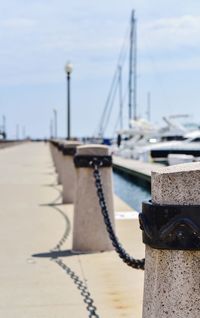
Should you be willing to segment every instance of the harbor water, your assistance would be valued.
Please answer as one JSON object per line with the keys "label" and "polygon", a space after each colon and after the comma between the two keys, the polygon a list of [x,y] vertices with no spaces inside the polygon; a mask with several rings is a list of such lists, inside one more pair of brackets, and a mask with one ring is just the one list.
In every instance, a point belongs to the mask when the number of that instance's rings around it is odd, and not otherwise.
{"label": "harbor water", "polygon": [[114,171],[113,174],[114,192],[124,201],[131,207],[135,210],[139,212],[140,212],[142,207],[141,205],[143,200],[149,200],[150,198],[150,184],[146,182],[142,181],[137,178],[131,177],[124,173]]}

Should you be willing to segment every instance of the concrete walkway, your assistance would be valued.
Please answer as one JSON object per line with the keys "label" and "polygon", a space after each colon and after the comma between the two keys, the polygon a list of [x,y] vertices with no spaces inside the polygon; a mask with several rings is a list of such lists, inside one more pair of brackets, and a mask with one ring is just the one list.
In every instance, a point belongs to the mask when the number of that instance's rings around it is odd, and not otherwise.
{"label": "concrete walkway", "polygon": [[[143,285],[143,271],[134,270],[123,264],[115,252],[111,252],[86,255],[71,255],[71,231],[73,227],[73,205],[61,205],[61,187],[56,185],[56,177],[50,156],[48,145],[39,143],[28,143],[0,151],[0,249],[1,253],[0,272],[0,317],[9,318],[27,318],[31,317],[52,318],[62,318],[67,317],[84,318],[89,316],[82,296],[70,276],[56,263],[57,257],[81,278],[80,279],[87,285],[96,306],[99,317],[106,318],[131,317],[129,318],[141,317]],[[141,242],[141,234],[138,228],[138,220],[117,220],[117,233],[124,246],[131,254],[138,258],[144,258],[144,247]],[[116,211],[127,211],[131,209],[120,200],[116,198]],[[61,250],[55,253],[53,251],[58,244]]]}

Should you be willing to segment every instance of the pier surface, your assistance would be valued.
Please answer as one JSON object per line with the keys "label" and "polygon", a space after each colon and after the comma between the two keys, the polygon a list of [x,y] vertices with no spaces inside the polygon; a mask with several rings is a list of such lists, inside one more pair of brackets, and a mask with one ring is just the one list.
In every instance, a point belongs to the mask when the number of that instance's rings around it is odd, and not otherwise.
{"label": "pier surface", "polygon": [[114,156],[113,159],[113,164],[114,168],[120,171],[124,172],[129,175],[142,179],[150,183],[151,181],[151,172],[156,169],[162,167],[163,167],[163,165],[155,163],[148,163],[137,160],[123,158],[121,157]]}
{"label": "pier surface", "polygon": [[[83,318],[88,317],[87,309],[79,290],[70,277],[57,263],[58,259],[74,272],[87,286],[99,314],[101,318],[115,317],[140,318],[142,309],[143,279],[144,272],[129,268],[119,259],[115,252],[111,252],[79,255],[73,254],[71,250],[73,222],[73,205],[63,205],[61,197],[62,188],[56,184],[56,176],[50,155],[48,144],[40,143],[27,143],[0,151],[0,213],[1,217],[0,228],[1,267],[0,274],[0,317],[11,318],[44,317],[53,318],[72,317]],[[124,246],[130,254],[138,258],[144,258],[144,248],[139,229],[138,220],[127,217],[123,219],[117,218],[116,223],[117,234]],[[119,198],[115,198],[115,211],[128,213],[131,209],[123,202]],[[54,251],[57,246],[58,251]]]}

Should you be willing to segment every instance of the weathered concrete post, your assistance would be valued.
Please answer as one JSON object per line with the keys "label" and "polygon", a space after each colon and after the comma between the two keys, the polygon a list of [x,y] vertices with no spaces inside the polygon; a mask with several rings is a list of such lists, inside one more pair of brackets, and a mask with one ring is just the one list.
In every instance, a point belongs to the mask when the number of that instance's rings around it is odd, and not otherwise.
{"label": "weathered concrete post", "polygon": [[[145,281],[144,286],[143,318],[200,318],[200,251],[194,250],[179,250],[155,249],[147,245],[146,246]],[[152,173],[152,203],[159,205],[200,205],[200,163],[191,163],[163,168],[158,171]],[[183,232],[188,230],[187,225],[184,218],[183,218],[179,228],[175,229],[175,233],[170,232],[168,238],[170,243],[171,238],[175,234],[175,240],[179,242],[185,239]],[[194,236],[195,241],[199,233],[195,231],[190,234]],[[164,209],[160,211],[164,215],[168,212]],[[197,207],[197,213],[200,212]]]}
{"label": "weathered concrete post", "polygon": [[58,174],[58,163],[59,153],[58,146],[59,148],[59,143],[56,139],[56,141],[54,141],[54,160],[55,170]]}
{"label": "weathered concrete post", "polygon": [[[87,252],[108,251],[113,249],[113,248],[107,233],[101,212],[97,196],[93,173],[93,169],[88,167],[79,167],[77,170],[77,186],[75,202],[74,213],[73,245],[73,250]],[[114,227],[114,214],[113,199],[112,176],[112,171],[111,167],[102,167],[100,169],[105,198],[110,215],[111,221]],[[97,145],[89,145],[77,147],[77,156],[105,156],[109,155],[109,149],[107,146]]]}
{"label": "weathered concrete post", "polygon": [[56,169],[56,158],[55,160],[56,153],[56,142],[53,140],[51,140],[49,146],[50,146],[50,150],[54,166],[55,166],[55,171]]}
{"label": "weathered concrete post", "polygon": [[53,161],[54,163],[54,150],[53,147],[54,149],[53,140],[49,140],[49,147],[51,155]]}
{"label": "weathered concrete post", "polygon": [[74,164],[73,157],[76,152],[76,148],[80,145],[80,142],[67,142],[67,143],[63,145],[62,152],[61,174],[61,182],[63,186],[63,203],[73,203],[74,201],[75,194],[76,188],[76,178],[77,178],[76,174],[76,170]]}
{"label": "weathered concrete post", "polygon": [[62,183],[62,165],[63,157],[63,153],[62,151],[65,143],[63,142],[59,142],[58,144],[56,156],[57,170],[58,175],[57,178],[57,183],[60,184]]}

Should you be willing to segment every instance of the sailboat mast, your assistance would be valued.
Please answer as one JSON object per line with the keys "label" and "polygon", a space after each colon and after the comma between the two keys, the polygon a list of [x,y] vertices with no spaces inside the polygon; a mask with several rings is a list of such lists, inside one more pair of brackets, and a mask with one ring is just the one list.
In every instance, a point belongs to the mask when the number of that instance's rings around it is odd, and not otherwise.
{"label": "sailboat mast", "polygon": [[134,51],[133,68],[134,84],[134,90],[133,95],[134,93],[133,100],[133,117],[135,121],[137,118],[137,39],[136,20],[134,16],[133,26],[134,40]]}
{"label": "sailboat mast", "polygon": [[137,86],[136,88],[137,82],[137,68],[136,70],[137,62],[137,56],[136,37],[136,27],[135,12],[136,11],[132,10],[131,17],[130,40],[130,44],[129,61],[129,127],[130,125],[130,121],[132,118],[136,119],[137,117],[136,109],[137,103],[136,98],[137,98],[136,94]]}
{"label": "sailboat mast", "polygon": [[120,128],[122,131],[123,127],[123,105],[122,90],[122,68],[120,64],[118,67],[118,75],[119,91],[119,98],[120,114]]}

